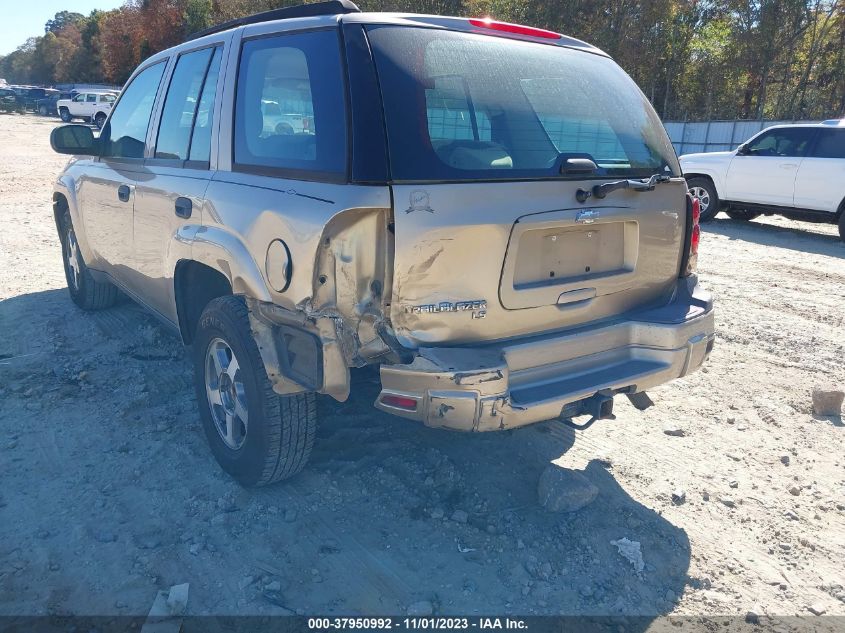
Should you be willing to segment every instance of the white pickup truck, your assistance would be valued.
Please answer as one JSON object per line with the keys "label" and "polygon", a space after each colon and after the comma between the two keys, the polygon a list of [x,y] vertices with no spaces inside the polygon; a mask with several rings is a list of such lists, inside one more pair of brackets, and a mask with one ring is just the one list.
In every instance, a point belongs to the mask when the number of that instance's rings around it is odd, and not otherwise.
{"label": "white pickup truck", "polygon": [[762,131],[733,151],[689,154],[679,158],[691,194],[700,200],[702,223],[711,220],[723,209],[733,219],[750,220],[762,214],[783,216],[799,220],[824,223],[838,223],[840,235],[845,242],[845,123],[845,119],[812,124],[773,126]]}
{"label": "white pickup truck", "polygon": [[58,101],[56,106],[60,117],[65,122],[70,122],[74,119],[81,119],[94,123],[101,129],[117,97],[118,93],[111,91],[85,91],[77,94],[70,99],[62,99]]}

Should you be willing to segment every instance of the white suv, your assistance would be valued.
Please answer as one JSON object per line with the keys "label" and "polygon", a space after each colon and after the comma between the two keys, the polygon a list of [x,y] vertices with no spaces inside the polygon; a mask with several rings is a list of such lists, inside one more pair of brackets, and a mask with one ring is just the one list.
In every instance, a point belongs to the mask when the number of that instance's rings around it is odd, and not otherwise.
{"label": "white suv", "polygon": [[679,157],[692,196],[698,197],[701,204],[701,222],[712,220],[722,208],[731,218],[749,220],[761,214],[777,214],[794,219],[825,223],[838,223],[841,237],[845,239],[845,119],[828,121],[818,124],[783,125],[765,129],[733,151],[690,154]]}
{"label": "white suv", "polygon": [[101,128],[105,121],[118,94],[110,91],[89,91],[78,93],[70,99],[60,99],[56,106],[61,119],[65,122],[69,122],[76,118],[92,122]]}

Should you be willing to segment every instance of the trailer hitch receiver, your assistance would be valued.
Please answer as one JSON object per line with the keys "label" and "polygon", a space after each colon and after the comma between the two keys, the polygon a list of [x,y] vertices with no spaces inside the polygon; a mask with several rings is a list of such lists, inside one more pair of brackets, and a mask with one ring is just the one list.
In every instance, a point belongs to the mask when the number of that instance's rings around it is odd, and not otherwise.
{"label": "trailer hitch receiver", "polygon": [[[567,405],[561,413],[560,421],[568,427],[578,430],[585,430],[598,420],[605,419],[613,420],[617,418],[613,413],[613,402],[614,392],[609,390],[603,390],[583,400]],[[573,420],[574,416],[589,415],[590,417],[588,421],[582,424],[576,424]]]}

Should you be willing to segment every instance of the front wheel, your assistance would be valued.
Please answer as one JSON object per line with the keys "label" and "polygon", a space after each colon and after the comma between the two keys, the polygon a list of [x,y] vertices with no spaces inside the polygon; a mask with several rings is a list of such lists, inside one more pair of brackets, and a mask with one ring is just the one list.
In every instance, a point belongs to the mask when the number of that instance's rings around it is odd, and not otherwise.
{"label": "front wheel", "polygon": [[714,219],[720,208],[720,201],[714,185],[708,178],[694,177],[687,181],[689,193],[695,198],[699,200],[701,215],[700,213],[700,222],[707,222]]}
{"label": "front wheel", "polygon": [[754,219],[758,217],[760,213],[739,209],[732,209],[725,212],[731,219],[739,221],[749,221]]}
{"label": "front wheel", "polygon": [[61,108],[60,111],[60,117],[63,122],[67,123],[71,122],[72,118],[67,108]]}
{"label": "front wheel", "polygon": [[213,299],[202,312],[193,344],[195,389],[204,430],[212,452],[221,467],[242,485],[247,487],[267,485],[293,476],[304,467],[311,453],[316,430],[316,399],[314,393],[302,393],[279,397],[273,390],[251,331],[247,308],[242,299],[233,295]]}
{"label": "front wheel", "polygon": [[116,302],[118,295],[117,288],[109,282],[95,280],[88,268],[81,253],[69,212],[65,211],[61,220],[60,234],[65,274],[69,292],[74,303],[84,310],[88,311],[104,309],[110,307]]}

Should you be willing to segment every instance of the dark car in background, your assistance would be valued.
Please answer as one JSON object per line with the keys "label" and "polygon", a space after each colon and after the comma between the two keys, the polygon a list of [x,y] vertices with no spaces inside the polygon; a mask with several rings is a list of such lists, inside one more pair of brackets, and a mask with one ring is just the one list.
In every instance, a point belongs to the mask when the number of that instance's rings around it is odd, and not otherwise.
{"label": "dark car in background", "polygon": [[35,110],[42,116],[58,116],[57,102],[61,99],[71,99],[77,94],[77,90],[67,91],[60,91],[51,89],[45,98],[37,100]]}
{"label": "dark car in background", "polygon": [[19,107],[25,111],[37,111],[37,102],[48,97],[53,93],[58,92],[52,89],[30,86],[11,86],[16,94]]}
{"label": "dark car in background", "polygon": [[18,109],[16,92],[10,88],[4,87],[0,87],[0,112],[12,112]]}

